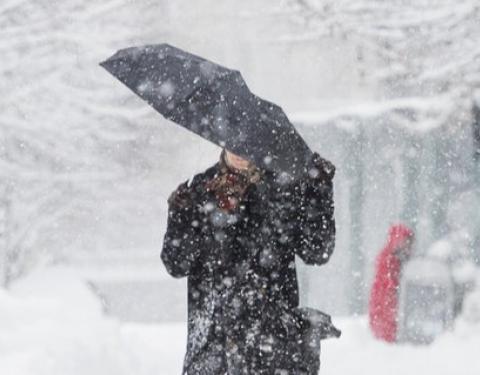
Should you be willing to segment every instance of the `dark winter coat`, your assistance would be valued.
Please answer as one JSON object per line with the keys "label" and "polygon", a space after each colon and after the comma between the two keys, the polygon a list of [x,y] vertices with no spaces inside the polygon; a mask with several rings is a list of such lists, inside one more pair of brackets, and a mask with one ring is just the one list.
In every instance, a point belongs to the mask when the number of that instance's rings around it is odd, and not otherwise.
{"label": "dark winter coat", "polygon": [[282,361],[294,362],[299,360],[298,345],[290,348],[286,346],[303,327],[304,323],[292,312],[299,302],[295,260],[295,255],[299,255],[308,265],[321,265],[328,261],[334,248],[335,230],[332,184],[335,166],[315,154],[310,165],[305,168],[304,179],[284,186],[275,175],[265,172],[259,182],[249,185],[238,206],[232,211],[220,210],[216,195],[208,189],[209,182],[220,174],[219,162],[203,173],[195,176],[190,183],[182,183],[169,199],[168,223],[161,257],[169,273],[175,277],[188,277],[188,342],[183,372],[189,375],[244,374],[274,374]]}

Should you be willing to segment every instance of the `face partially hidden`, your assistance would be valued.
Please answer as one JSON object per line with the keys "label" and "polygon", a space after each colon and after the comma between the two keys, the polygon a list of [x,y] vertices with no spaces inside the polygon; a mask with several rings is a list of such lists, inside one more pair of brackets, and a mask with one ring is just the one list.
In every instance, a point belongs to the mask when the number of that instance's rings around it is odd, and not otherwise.
{"label": "face partially hidden", "polygon": [[225,150],[225,158],[227,163],[232,167],[239,170],[246,170],[251,166],[251,162],[247,160],[246,160],[239,156],[230,152],[227,150]]}

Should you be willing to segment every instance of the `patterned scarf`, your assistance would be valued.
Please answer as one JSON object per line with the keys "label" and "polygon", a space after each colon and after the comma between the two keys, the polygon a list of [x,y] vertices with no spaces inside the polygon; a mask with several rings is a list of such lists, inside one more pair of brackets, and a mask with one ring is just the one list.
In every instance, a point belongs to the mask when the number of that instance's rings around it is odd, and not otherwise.
{"label": "patterned scarf", "polygon": [[231,211],[237,208],[239,203],[243,198],[246,191],[251,184],[255,184],[259,182],[262,176],[261,172],[257,167],[252,164],[245,170],[239,170],[229,165],[226,159],[226,152],[223,150],[220,157],[219,167],[219,171],[212,180],[207,183],[207,190],[214,192],[215,196],[216,196],[219,208],[225,211]]}

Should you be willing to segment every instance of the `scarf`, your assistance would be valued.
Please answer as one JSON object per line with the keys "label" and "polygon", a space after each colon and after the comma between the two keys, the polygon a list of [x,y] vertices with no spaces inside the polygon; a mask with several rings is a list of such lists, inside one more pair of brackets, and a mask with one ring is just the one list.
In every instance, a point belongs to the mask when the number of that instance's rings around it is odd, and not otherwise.
{"label": "scarf", "polygon": [[245,170],[238,170],[227,163],[225,150],[223,150],[220,156],[219,167],[219,171],[211,181],[207,182],[207,190],[212,191],[215,195],[219,208],[227,212],[236,209],[243,198],[249,186],[259,182],[262,176],[261,172],[256,166],[252,164]]}

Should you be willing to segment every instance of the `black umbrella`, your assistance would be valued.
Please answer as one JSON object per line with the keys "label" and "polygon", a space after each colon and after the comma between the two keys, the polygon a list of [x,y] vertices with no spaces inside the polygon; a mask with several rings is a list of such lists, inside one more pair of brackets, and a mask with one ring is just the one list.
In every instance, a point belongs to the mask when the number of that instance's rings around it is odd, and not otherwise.
{"label": "black umbrella", "polygon": [[251,161],[260,167],[284,173],[294,177],[298,176],[312,152],[290,122],[280,107],[251,93],[239,72],[224,67],[166,44],[160,44],[128,48],[119,51],[100,65],[112,74],[153,107],[165,117],[210,141],[230,151]]}

